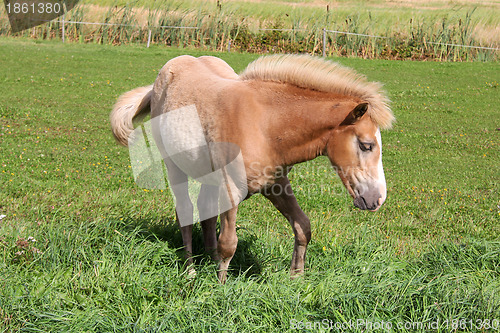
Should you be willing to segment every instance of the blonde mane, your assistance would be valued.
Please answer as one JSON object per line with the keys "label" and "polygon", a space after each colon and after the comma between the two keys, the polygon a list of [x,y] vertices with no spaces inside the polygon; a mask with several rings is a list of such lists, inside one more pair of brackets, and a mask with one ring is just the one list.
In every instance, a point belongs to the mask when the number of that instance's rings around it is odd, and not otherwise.
{"label": "blonde mane", "polygon": [[240,74],[240,80],[255,80],[285,82],[300,87],[324,92],[328,92],[356,97],[370,104],[369,105],[368,114],[379,127],[385,129],[391,127],[394,117],[389,106],[389,100],[384,92],[380,83],[367,81],[365,77],[346,67],[341,66],[340,64],[315,57],[304,55],[272,55],[261,57],[249,64],[245,70]]}

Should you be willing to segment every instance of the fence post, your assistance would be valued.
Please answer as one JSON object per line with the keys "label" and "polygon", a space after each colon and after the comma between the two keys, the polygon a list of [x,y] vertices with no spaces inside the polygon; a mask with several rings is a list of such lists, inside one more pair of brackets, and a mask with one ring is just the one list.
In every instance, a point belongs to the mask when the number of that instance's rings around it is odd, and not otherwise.
{"label": "fence post", "polygon": [[65,6],[63,6],[62,23],[62,43],[65,43]]}
{"label": "fence post", "polygon": [[323,49],[322,56],[325,57],[326,55],[326,28],[323,28]]}
{"label": "fence post", "polygon": [[148,30],[148,35],[147,48],[151,47],[150,46],[151,34],[152,33],[151,30]]}
{"label": "fence post", "polygon": [[228,44],[228,50],[226,51],[231,52],[231,39],[229,39]]}

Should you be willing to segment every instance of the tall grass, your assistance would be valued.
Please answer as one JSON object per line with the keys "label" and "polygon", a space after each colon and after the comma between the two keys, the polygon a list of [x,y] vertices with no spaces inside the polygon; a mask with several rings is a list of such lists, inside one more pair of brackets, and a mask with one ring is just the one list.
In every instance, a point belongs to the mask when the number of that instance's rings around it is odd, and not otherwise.
{"label": "tall grass", "polygon": [[[328,32],[325,47],[329,55],[356,56],[366,58],[405,59],[431,59],[451,61],[498,60],[499,51],[459,46],[483,45],[473,33],[480,20],[474,17],[474,8],[460,15],[432,16],[412,18],[405,22],[401,22],[397,28],[383,24],[383,16],[374,17],[369,11],[367,16],[360,13],[344,16],[329,10],[319,13],[314,16],[294,12],[285,20],[278,15],[275,19],[242,16],[237,6],[215,5],[189,9],[168,2],[161,5],[154,5],[146,9],[127,6],[96,7],[87,5],[79,5],[65,15],[65,21],[89,21],[106,23],[106,25],[91,25],[67,23],[65,37],[72,41],[111,44],[146,43],[151,30],[151,43],[180,47],[193,47],[219,51],[226,50],[229,46],[234,50],[260,53],[275,52],[296,52],[320,54],[323,48],[322,37],[322,29],[372,35],[379,34],[385,38],[379,38]],[[39,39],[61,38],[62,28],[59,19],[46,24],[15,34]],[[8,21],[3,13],[3,19],[0,28],[0,35],[10,35]],[[499,47],[493,42],[486,46]],[[380,27],[385,26],[385,33]]]}
{"label": "tall grass", "polygon": [[369,234],[361,235],[351,244],[340,244],[331,250],[324,251],[316,245],[308,253],[314,269],[304,278],[293,281],[288,278],[287,261],[282,258],[281,244],[273,244],[273,239],[257,240],[249,233],[244,233],[240,241],[247,245],[246,256],[257,255],[273,268],[246,267],[245,258],[240,252],[235,261],[239,267],[225,286],[217,283],[214,264],[201,257],[196,280],[187,280],[174,247],[163,239],[163,233],[156,233],[132,220],[126,221],[109,220],[81,223],[68,220],[50,222],[39,227],[30,242],[9,237],[3,241],[6,245],[0,255],[1,263],[9,263],[0,269],[6,273],[3,279],[0,303],[3,313],[0,328],[31,332],[44,331],[198,332],[207,331],[255,332],[292,331],[300,325],[313,325],[316,321],[325,332],[325,319],[333,332],[351,331],[356,332],[370,331],[369,325],[393,326],[395,332],[424,332],[430,330],[413,328],[434,325],[442,331],[453,331],[462,325],[465,331],[488,324],[498,328],[499,248],[498,243],[473,241],[458,245],[446,243],[437,245],[417,259],[406,260],[386,252],[384,243],[373,239]]}

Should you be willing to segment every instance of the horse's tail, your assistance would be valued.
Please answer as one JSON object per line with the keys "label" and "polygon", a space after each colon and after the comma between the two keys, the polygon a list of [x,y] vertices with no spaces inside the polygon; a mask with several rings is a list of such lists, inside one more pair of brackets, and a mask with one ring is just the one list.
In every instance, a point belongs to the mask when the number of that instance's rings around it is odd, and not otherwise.
{"label": "horse's tail", "polygon": [[128,146],[128,138],[134,129],[133,124],[133,119],[142,114],[150,112],[150,104],[153,91],[153,85],[137,88],[125,93],[119,97],[110,115],[110,120],[113,134],[119,143],[125,146]]}

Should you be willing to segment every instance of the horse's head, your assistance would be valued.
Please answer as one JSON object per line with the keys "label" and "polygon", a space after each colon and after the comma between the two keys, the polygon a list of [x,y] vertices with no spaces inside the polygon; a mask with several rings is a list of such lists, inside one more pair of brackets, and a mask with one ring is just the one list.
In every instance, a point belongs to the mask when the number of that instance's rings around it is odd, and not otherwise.
{"label": "horse's head", "polygon": [[382,146],[380,131],[378,125],[374,123],[370,116],[366,113],[369,107],[367,103],[363,103],[356,106],[347,115],[343,122],[333,130],[327,145],[327,154],[332,164],[336,169],[341,179],[349,193],[354,199],[354,205],[359,208],[364,210],[377,211],[386,199],[386,185],[384,173],[382,165]]}

